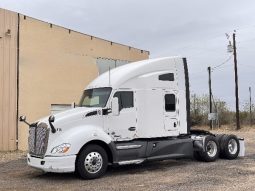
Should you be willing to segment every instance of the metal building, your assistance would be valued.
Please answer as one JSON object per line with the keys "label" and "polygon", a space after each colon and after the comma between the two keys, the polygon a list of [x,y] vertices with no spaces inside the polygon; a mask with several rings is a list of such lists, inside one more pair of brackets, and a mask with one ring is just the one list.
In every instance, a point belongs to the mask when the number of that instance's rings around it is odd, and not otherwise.
{"label": "metal building", "polygon": [[0,9],[0,151],[18,149],[27,150],[27,144],[28,128],[24,125],[18,122],[18,116],[23,114],[27,115],[28,120],[33,122],[37,119],[50,113],[51,104],[71,104],[73,101],[78,102],[82,91],[89,82],[107,69],[120,66],[129,62],[147,59],[149,56],[149,52],[84,34],[49,23],[45,22],[17,13],[2,9]]}

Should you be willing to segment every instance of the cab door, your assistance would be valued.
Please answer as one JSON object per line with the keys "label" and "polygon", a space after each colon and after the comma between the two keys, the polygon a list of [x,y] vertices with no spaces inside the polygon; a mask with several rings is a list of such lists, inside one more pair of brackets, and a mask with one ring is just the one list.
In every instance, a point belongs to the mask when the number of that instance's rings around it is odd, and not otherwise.
{"label": "cab door", "polygon": [[122,91],[116,91],[113,96],[118,98],[119,106],[119,115],[112,115],[112,113],[111,112],[108,116],[108,124],[107,122],[108,128],[108,132],[112,137],[115,141],[117,141],[132,140],[134,137],[137,131],[136,118],[136,112],[135,101],[134,96],[135,98],[135,92],[126,90],[124,91],[120,90]]}
{"label": "cab door", "polygon": [[178,128],[179,124],[177,118],[178,118],[177,114],[178,108],[177,101],[178,103],[178,95],[177,91],[165,91],[163,96],[164,98],[164,125],[165,131],[169,132],[171,136],[172,135],[177,135],[178,133]]}

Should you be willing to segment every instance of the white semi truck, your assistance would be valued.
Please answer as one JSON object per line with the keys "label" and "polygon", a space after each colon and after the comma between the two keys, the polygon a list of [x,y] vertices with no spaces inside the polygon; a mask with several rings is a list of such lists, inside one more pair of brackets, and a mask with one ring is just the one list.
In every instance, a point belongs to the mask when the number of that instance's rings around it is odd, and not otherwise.
{"label": "white semi truck", "polygon": [[176,57],[151,59],[125,65],[112,70],[101,75],[86,87],[81,98],[79,105],[75,108],[42,119],[30,125],[22,115],[19,120],[29,124],[29,151],[27,158],[28,165],[42,170],[46,172],[76,172],[81,178],[88,179],[98,178],[106,172],[108,165],[138,164],[148,161],[182,158],[194,158],[208,162],[215,161],[219,156],[228,159],[234,159],[238,156],[240,148],[239,139],[234,135],[215,135],[207,131],[191,130],[190,117],[189,82],[187,62],[185,58]]}

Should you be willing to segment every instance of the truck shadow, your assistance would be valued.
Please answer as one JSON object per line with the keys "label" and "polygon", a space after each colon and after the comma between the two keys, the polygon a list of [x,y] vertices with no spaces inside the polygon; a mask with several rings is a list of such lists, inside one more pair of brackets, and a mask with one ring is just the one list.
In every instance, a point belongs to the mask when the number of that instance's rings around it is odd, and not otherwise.
{"label": "truck shadow", "polygon": [[[142,174],[148,172],[166,171],[172,168],[175,168],[181,166],[191,165],[191,162],[195,162],[194,160],[186,159],[182,159],[178,160],[172,160],[162,161],[148,162],[141,164],[133,165],[113,166],[109,166],[107,171],[105,175],[101,178],[105,178],[115,176],[123,176],[133,174]],[[43,179],[48,180],[54,179],[54,181],[59,180],[63,180],[63,179],[67,180],[71,180],[75,179],[79,180],[79,177],[73,173],[42,173],[44,174],[37,175],[35,178]]]}

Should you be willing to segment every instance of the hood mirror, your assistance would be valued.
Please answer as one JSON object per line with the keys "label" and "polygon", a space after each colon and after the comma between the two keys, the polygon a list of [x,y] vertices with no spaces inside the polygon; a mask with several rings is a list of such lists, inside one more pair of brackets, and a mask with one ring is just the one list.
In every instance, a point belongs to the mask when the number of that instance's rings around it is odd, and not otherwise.
{"label": "hood mirror", "polygon": [[55,118],[52,114],[49,118],[49,122],[53,123],[55,120]]}
{"label": "hood mirror", "polygon": [[32,124],[29,124],[26,120],[26,116],[20,116],[19,119],[20,122],[23,122],[29,126]]}
{"label": "hood mirror", "polygon": [[20,116],[19,121],[21,122],[25,122],[26,120],[26,116]]}
{"label": "hood mirror", "polygon": [[56,133],[56,130],[53,124],[51,124],[55,121],[55,117],[52,115],[51,115],[48,120],[51,128],[51,132],[54,133]]}

